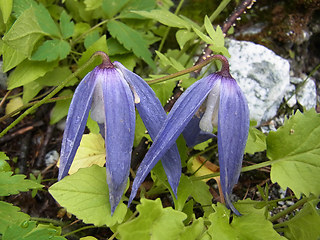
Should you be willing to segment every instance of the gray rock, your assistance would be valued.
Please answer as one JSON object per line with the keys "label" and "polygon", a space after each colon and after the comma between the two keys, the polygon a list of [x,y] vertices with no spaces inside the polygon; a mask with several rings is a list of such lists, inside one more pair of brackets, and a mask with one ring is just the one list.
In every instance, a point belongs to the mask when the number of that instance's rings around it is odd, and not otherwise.
{"label": "gray rock", "polygon": [[7,74],[5,73],[3,73],[2,66],[3,68],[3,63],[4,62],[0,61],[0,88],[6,89],[7,85]]}
{"label": "gray rock", "polygon": [[317,102],[316,89],[315,81],[311,78],[308,78],[307,80],[296,87],[296,94],[297,102],[308,110],[312,108],[315,108]]}
{"label": "gray rock", "polygon": [[275,54],[275,53],[264,46],[245,41],[228,40],[227,45],[231,58],[229,59],[231,75],[235,78],[243,91],[248,101],[250,112],[250,116],[251,120],[255,120],[259,123],[273,118],[276,114],[280,104],[281,103],[290,84],[290,76],[289,74],[290,66],[288,61]]}
{"label": "gray rock", "polygon": [[295,105],[296,105],[297,101],[295,91],[296,93],[296,86],[294,84],[290,84],[288,87],[287,91],[285,95],[285,100],[287,101],[287,105],[291,108]]}

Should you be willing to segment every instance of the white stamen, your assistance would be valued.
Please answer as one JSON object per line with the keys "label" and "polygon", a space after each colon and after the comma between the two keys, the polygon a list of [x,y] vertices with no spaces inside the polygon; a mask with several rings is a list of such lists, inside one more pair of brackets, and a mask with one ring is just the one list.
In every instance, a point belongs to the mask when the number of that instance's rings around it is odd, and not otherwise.
{"label": "white stamen", "polygon": [[218,81],[210,92],[207,99],[206,108],[205,112],[200,121],[199,125],[200,129],[207,132],[212,133],[213,129],[213,126],[217,126],[218,124],[218,112],[219,108],[220,92],[220,85],[221,81]]}

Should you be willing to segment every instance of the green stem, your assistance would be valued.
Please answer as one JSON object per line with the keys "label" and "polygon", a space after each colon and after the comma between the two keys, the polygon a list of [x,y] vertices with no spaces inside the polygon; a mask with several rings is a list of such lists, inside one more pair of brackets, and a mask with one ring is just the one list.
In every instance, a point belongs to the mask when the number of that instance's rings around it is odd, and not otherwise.
{"label": "green stem", "polygon": [[[212,22],[216,19],[216,18],[225,8],[227,6],[231,0],[223,0],[219,5],[217,8],[209,18],[211,23]],[[204,30],[204,24],[201,29],[202,30]]]}
{"label": "green stem", "polygon": [[30,220],[40,222],[44,222],[51,223],[55,225],[61,226],[66,225],[62,222],[57,220],[45,218],[35,217],[30,217]]}
{"label": "green stem", "polygon": [[90,226],[85,226],[81,228],[75,230],[71,232],[67,233],[61,236],[64,237],[65,237],[76,233],[87,229],[98,228],[96,226],[92,225]]}
{"label": "green stem", "polygon": [[303,205],[307,202],[311,200],[315,199],[315,196],[311,196],[313,197],[308,197],[310,198],[305,197],[300,200],[293,205],[284,210],[273,216],[268,219],[269,221],[273,222],[285,216],[299,207]]}
{"label": "green stem", "polygon": [[64,86],[86,68],[93,62],[96,57],[96,55],[94,56],[92,56],[85,64],[80,67],[73,73],[68,77],[57,87],[54,90],[41,100],[28,109],[22,114],[13,122],[6,128],[0,133],[0,137],[4,136],[7,132],[20,122],[20,121],[34,110],[40,106],[45,103],[62,89],[64,88]]}
{"label": "green stem", "polygon": [[[163,36],[158,49],[158,52],[161,52],[165,42],[170,31],[171,27],[167,27],[167,28]],[[176,15],[177,15],[181,8],[184,2],[184,0],[180,0],[180,1],[174,13]],[[157,54],[154,61],[157,61],[158,60],[158,56]]]}

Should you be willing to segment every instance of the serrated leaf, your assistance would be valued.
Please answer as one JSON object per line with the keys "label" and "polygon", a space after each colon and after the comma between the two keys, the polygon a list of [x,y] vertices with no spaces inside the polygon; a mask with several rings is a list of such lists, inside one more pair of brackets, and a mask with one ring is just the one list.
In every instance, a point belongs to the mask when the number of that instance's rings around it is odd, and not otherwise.
{"label": "serrated leaf", "polygon": [[118,223],[120,223],[124,220],[127,210],[127,206],[120,201],[112,217],[110,207],[108,186],[106,180],[106,169],[93,164],[90,168],[79,169],[79,171],[72,175],[68,176],[51,186],[49,189],[50,194],[64,207],[71,213],[75,215],[86,223],[91,223],[97,226],[101,226],[106,225],[110,227]]}
{"label": "serrated leaf", "polygon": [[110,20],[107,24],[108,29],[111,35],[124,45],[124,47],[128,49],[128,50],[132,50],[135,55],[140,58],[141,58],[147,63],[155,70],[156,66],[151,57],[151,53],[148,49],[148,45],[146,41],[144,40],[139,32],[119,21],[114,20]]}
{"label": "serrated leaf", "polygon": [[146,18],[149,18],[157,21],[167,26],[181,28],[190,28],[190,25],[185,21],[176,15],[165,9],[153,9],[155,10],[147,11],[130,11],[132,12],[142,16]]}
{"label": "serrated leaf", "polygon": [[74,31],[74,23],[75,22],[71,21],[71,17],[64,11],[63,11],[60,16],[60,27],[63,38],[66,39],[72,36]]}
{"label": "serrated leaf", "polygon": [[205,27],[205,28],[211,39],[215,39],[216,32],[213,27],[210,20],[206,14],[205,19],[204,23]]}
{"label": "serrated leaf", "polygon": [[0,0],[0,9],[2,13],[3,22],[6,24],[9,17],[11,13],[13,4],[13,0]]}
{"label": "serrated leaf", "polygon": [[266,135],[265,135],[260,131],[254,127],[251,126],[249,129],[248,139],[246,145],[245,149],[245,153],[253,154],[256,152],[260,152],[266,150]]}
{"label": "serrated leaf", "polygon": [[73,174],[77,172],[80,168],[86,168],[91,166],[95,164],[102,167],[106,162],[106,153],[104,140],[100,134],[88,133],[90,134],[84,134],[81,140],[80,145],[77,151],[69,171],[69,174]]}
{"label": "serrated leaf", "polygon": [[122,240],[145,240],[150,239],[151,235],[153,240],[172,239],[179,239],[180,233],[184,230],[184,226],[182,221],[186,218],[185,214],[181,212],[173,210],[171,207],[163,208],[159,198],[154,200],[141,199],[141,204],[136,207],[139,212],[139,216],[133,220],[120,225],[117,230],[120,235]]}
{"label": "serrated leaf", "polygon": [[47,227],[43,227],[43,225],[40,225],[36,226],[36,222],[34,221],[26,221],[19,225],[12,225],[8,227],[8,228],[3,235],[3,240],[36,240],[34,239],[41,240],[48,240],[46,239],[55,240],[65,240],[65,238],[60,236],[58,236],[60,231],[59,232],[56,228],[58,227],[47,225]]}
{"label": "serrated leaf", "polygon": [[28,220],[30,217],[30,216],[22,212],[20,212],[20,208],[17,207],[12,205],[12,204],[6,202],[0,201],[0,234],[3,234],[7,228],[8,227],[15,224],[17,225],[24,221]]}
{"label": "serrated leaf", "polygon": [[12,175],[12,172],[0,172],[0,196],[7,196],[13,194],[17,194],[21,192],[29,191],[29,189],[41,189],[42,185],[30,180],[24,178],[27,176],[19,174],[17,175]]}
{"label": "serrated leaf", "polygon": [[190,40],[194,38],[195,38],[196,35],[188,30],[180,29],[182,30],[177,31],[176,34],[176,38],[178,43],[180,47],[180,49],[183,49],[184,45]]}
{"label": "serrated leaf", "polygon": [[271,165],[271,178],[272,182],[277,182],[283,190],[288,187],[293,190],[298,199],[302,193],[307,196],[312,193],[317,196],[320,195],[320,160],[320,143],[319,139],[320,133],[320,114],[315,113],[315,110],[311,109],[303,114],[299,111],[289,119],[285,121],[284,125],[275,132],[270,132],[267,138],[267,156],[272,160],[276,160],[276,162]]}
{"label": "serrated leaf", "polygon": [[66,58],[69,53],[71,49],[70,45],[67,41],[63,40],[54,39],[52,40],[46,40],[35,52],[32,56],[31,59],[35,61],[41,61],[46,60],[47,62],[51,62],[56,60],[60,60]]}
{"label": "serrated leaf", "polygon": [[250,200],[238,201],[236,207],[243,215],[239,217],[234,215],[231,224],[229,219],[230,217],[230,210],[220,203],[213,205],[215,212],[209,215],[208,219],[211,223],[206,233],[212,240],[231,239],[261,240],[280,240],[285,238],[280,236],[273,228],[272,223],[266,219],[265,214],[265,208],[259,209],[254,208],[254,202]]}
{"label": "serrated leaf", "polygon": [[23,12],[15,22],[8,32],[3,38],[4,43],[8,44],[11,47],[15,49],[25,56],[25,57],[29,57],[31,55],[33,48],[36,43],[45,33],[41,28],[37,20],[35,7],[31,7]]}
{"label": "serrated leaf", "polygon": [[[63,118],[67,116],[69,108],[72,98],[68,99],[57,101],[55,105],[50,114],[50,124],[54,124],[58,122]],[[68,96],[72,96],[73,94],[73,92],[69,89],[62,91],[59,95],[59,97]]]}
{"label": "serrated leaf", "polygon": [[319,200],[312,200],[314,201],[305,203],[303,207],[295,216],[285,223],[288,227],[283,228],[284,233],[287,238],[291,240],[305,240],[318,239],[320,235],[320,210],[316,208],[317,203],[318,205]]}
{"label": "serrated leaf", "polygon": [[184,228],[184,231],[180,234],[180,238],[178,239],[185,240],[192,240],[199,239],[199,236],[201,236],[205,228],[204,223],[204,222],[203,218],[199,218],[195,220],[194,220],[192,224]]}
{"label": "serrated leaf", "polygon": [[105,12],[108,18],[111,18],[119,12],[130,0],[103,0],[102,4],[102,8],[104,12]]}
{"label": "serrated leaf", "polygon": [[9,75],[8,82],[8,88],[9,90],[23,85],[33,81],[40,77],[44,76],[45,74],[53,69],[54,69],[57,64],[57,62],[52,63],[44,62],[37,62],[26,60],[17,66],[17,68]]}

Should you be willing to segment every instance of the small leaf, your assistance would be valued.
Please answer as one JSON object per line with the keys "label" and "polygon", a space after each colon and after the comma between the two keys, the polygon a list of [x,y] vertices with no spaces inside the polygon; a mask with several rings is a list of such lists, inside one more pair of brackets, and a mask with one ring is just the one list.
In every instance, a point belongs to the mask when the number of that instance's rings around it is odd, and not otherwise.
{"label": "small leaf", "polygon": [[66,58],[69,53],[71,49],[70,44],[64,40],[61,40],[55,39],[53,40],[48,40],[43,43],[36,51],[32,56],[31,59],[37,61],[41,61],[46,60],[47,62],[51,62],[56,60],[60,60]]}
{"label": "small leaf", "polygon": [[212,25],[210,20],[206,14],[205,19],[204,23],[205,27],[205,28],[211,39],[215,39],[216,32],[215,31]]}
{"label": "small leaf", "polygon": [[13,172],[0,172],[0,196],[7,196],[13,194],[17,194],[21,192],[29,191],[29,189],[41,189],[42,185],[30,180],[24,178],[27,176],[19,174],[11,176]]}
{"label": "small leaf", "polygon": [[136,207],[139,212],[139,216],[133,220],[120,225],[117,230],[120,235],[122,240],[135,240],[150,239],[150,235],[153,239],[179,239],[179,235],[184,230],[184,226],[182,221],[186,218],[185,214],[181,212],[173,210],[171,207],[163,208],[161,202],[159,198],[154,200],[141,199],[141,204]]}
{"label": "small leaf", "polygon": [[0,0],[0,9],[2,13],[3,22],[6,24],[8,19],[10,15],[12,10],[13,0]]}
{"label": "small leaf", "polygon": [[102,4],[102,8],[104,12],[105,12],[108,18],[111,18],[119,12],[130,0],[103,0]]}
{"label": "small leaf", "polygon": [[163,24],[167,26],[181,28],[190,28],[190,25],[185,21],[176,15],[167,10],[163,9],[155,9],[148,12],[149,11],[130,11],[132,12],[142,16],[148,18],[158,21]]}
{"label": "small leaf", "polygon": [[128,49],[128,50],[132,50],[133,52],[136,56],[141,58],[147,63],[154,69],[156,68],[155,64],[152,59],[150,51],[148,49],[148,45],[146,41],[144,40],[139,32],[119,21],[114,20],[110,20],[107,24],[108,29],[111,35],[124,45],[124,47]]}
{"label": "small leaf", "polygon": [[11,171],[11,167],[10,166],[6,160],[10,160],[9,159],[4,152],[0,152],[0,172],[7,172]]}
{"label": "small leaf", "polygon": [[108,55],[110,56],[122,54],[126,54],[130,52],[129,50],[123,47],[123,45],[122,45],[115,39],[111,37],[107,39],[107,43],[109,50],[109,51]]}
{"label": "small leaf", "polygon": [[84,40],[84,45],[87,50],[93,43],[94,43],[100,39],[100,34],[98,29],[95,30],[86,35],[85,39]]}
{"label": "small leaf", "polygon": [[94,10],[101,7],[102,5],[102,0],[84,0],[84,3],[86,7],[86,10],[89,11]]}
{"label": "small leaf", "polygon": [[88,168],[79,169],[79,171],[72,175],[66,177],[49,188],[49,191],[54,198],[64,207],[70,212],[86,223],[91,223],[98,227],[99,226],[107,225],[109,227],[114,226],[115,224],[123,222],[124,219],[127,212],[127,206],[120,202],[112,217],[110,207],[108,186],[106,180],[106,169],[95,165]]}
{"label": "small leaf", "polygon": [[72,36],[74,31],[74,23],[75,22],[71,21],[71,17],[64,11],[63,11],[60,16],[60,28],[62,33],[62,37],[63,35],[64,39],[66,39]]}
{"label": "small leaf", "polygon": [[293,190],[298,199],[302,193],[307,196],[312,193],[317,196],[320,195],[320,160],[320,143],[319,139],[320,131],[320,114],[317,114],[313,108],[303,114],[299,111],[289,119],[285,121],[284,125],[275,132],[270,132],[267,138],[267,156],[272,160],[278,160],[271,165],[271,178],[272,182],[277,182],[283,190],[288,187]]}
{"label": "small leaf", "polygon": [[24,84],[23,89],[23,103],[26,104],[31,100],[40,92],[43,87],[37,81],[33,81],[26,84]]}
{"label": "small leaf", "polygon": [[26,60],[17,66],[17,68],[9,75],[8,82],[8,88],[9,90],[23,85],[33,81],[40,77],[44,76],[45,74],[53,69],[54,69],[57,64],[57,62],[52,63],[44,62],[37,62]]}
{"label": "small leaf", "polygon": [[19,108],[23,106],[23,102],[21,97],[14,97],[16,98],[12,98],[7,104],[5,109],[5,113],[6,115],[11,113],[12,112],[13,112]]}
{"label": "small leaf", "polygon": [[191,225],[188,226],[184,228],[184,231],[180,234],[180,238],[178,239],[185,240],[191,240],[200,239],[199,237],[201,236],[204,231],[205,227],[203,218],[199,218],[195,220],[194,220]]}
{"label": "small leaf", "polygon": [[162,82],[155,84],[151,85],[151,87],[155,93],[156,95],[159,99],[162,105],[164,106],[171,96],[172,96],[173,92],[174,87],[175,89],[176,83],[175,81],[164,81],[166,82]]}
{"label": "small leaf", "polygon": [[128,18],[139,19],[143,19],[143,17],[137,14],[133,13],[132,12],[132,11],[137,10],[143,10],[148,11],[154,9],[156,6],[156,0],[137,0],[133,1],[129,1],[122,10],[119,16],[117,17],[122,18]]}
{"label": "small leaf", "polygon": [[214,43],[213,40],[204,34],[199,30],[197,28],[193,27],[193,31],[205,42],[208,44],[212,44]]}
{"label": "small leaf", "polygon": [[245,153],[253,154],[256,152],[260,152],[266,150],[266,135],[265,135],[260,131],[254,127],[250,126],[249,130],[248,139],[246,144]]}
{"label": "small leaf", "polygon": [[176,38],[178,43],[180,47],[180,49],[183,49],[184,45],[190,40],[194,38],[195,38],[195,34],[191,32],[188,30],[180,29],[182,30],[177,31],[176,34]]}
{"label": "small leaf", "polygon": [[[58,122],[63,118],[67,116],[69,108],[72,98],[69,98],[69,99],[57,101],[55,105],[50,114],[50,124],[54,124]],[[74,93],[70,90],[69,89],[62,91],[59,95],[59,97],[68,96],[72,96],[73,94]]]}
{"label": "small leaf", "polygon": [[0,234],[3,234],[8,227],[13,225],[16,224],[18,225],[19,224],[24,221],[28,220],[30,217],[30,216],[22,212],[20,212],[20,208],[17,207],[12,205],[12,204],[2,201],[0,201]]}

